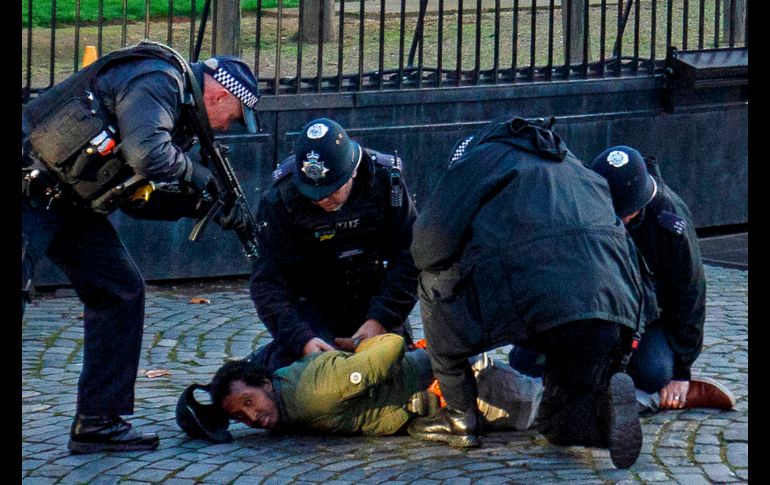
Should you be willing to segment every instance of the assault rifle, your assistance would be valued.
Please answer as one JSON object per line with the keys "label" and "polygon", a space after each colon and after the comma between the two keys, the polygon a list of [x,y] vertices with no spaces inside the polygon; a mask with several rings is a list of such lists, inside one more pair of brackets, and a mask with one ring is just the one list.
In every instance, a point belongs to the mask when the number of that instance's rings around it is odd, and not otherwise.
{"label": "assault rifle", "polygon": [[196,222],[189,236],[189,241],[196,241],[200,236],[210,221],[219,214],[224,207],[229,207],[233,210],[239,210],[245,215],[247,222],[247,228],[236,228],[235,231],[243,246],[244,254],[249,261],[254,261],[258,256],[258,243],[256,237],[256,222],[236,176],[226,156],[229,147],[223,145],[207,136],[199,136],[201,147],[201,155],[204,160],[208,160],[213,173],[221,183],[221,190],[218,196],[209,209],[205,216]]}

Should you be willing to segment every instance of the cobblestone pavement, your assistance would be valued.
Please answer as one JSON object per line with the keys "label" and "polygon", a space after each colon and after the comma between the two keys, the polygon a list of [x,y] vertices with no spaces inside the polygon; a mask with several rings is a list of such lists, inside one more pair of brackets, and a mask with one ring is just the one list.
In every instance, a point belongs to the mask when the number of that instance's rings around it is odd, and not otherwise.
{"label": "cobblestone pavement", "polygon": [[[65,447],[75,406],[75,390],[82,360],[82,308],[76,297],[43,296],[27,307],[22,329],[22,481],[26,484],[81,483],[103,484],[124,483],[214,484],[347,483],[533,483],[672,483],[685,484],[748,483],[748,271],[707,266],[708,292],[707,322],[704,350],[694,367],[694,375],[718,377],[739,399],[734,411],[692,410],[662,412],[643,419],[644,443],[639,461],[627,471],[613,468],[607,450],[551,446],[536,431],[492,433],[484,436],[482,448],[461,451],[439,444],[416,441],[407,436],[379,438],[353,437],[272,437],[239,424],[231,425],[235,441],[224,445],[189,439],[175,424],[174,411],[178,394],[191,382],[205,383],[225,359],[245,356],[256,346],[270,341],[269,333],[257,319],[245,283],[148,287],[145,333],[136,390],[136,412],[130,422],[162,437],[158,451],[70,455]],[[145,370],[168,370],[171,374],[152,378],[145,376]],[[190,304],[190,297],[208,298],[210,304]],[[415,331],[420,337],[423,331],[418,323]],[[416,309],[412,322],[420,322]]]}

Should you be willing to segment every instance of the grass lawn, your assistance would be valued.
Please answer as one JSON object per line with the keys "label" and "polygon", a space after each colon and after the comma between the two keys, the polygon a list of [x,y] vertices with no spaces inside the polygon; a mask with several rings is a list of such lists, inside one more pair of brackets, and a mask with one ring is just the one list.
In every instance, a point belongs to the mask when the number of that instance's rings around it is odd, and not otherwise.
{"label": "grass lawn", "polygon": [[[170,11],[169,4],[173,7],[173,16],[189,16],[194,2],[197,15],[201,13],[205,0],[125,0],[22,0],[22,27],[27,27],[29,23],[29,12],[31,3],[32,23],[33,27],[51,27],[52,9],[54,1],[56,6],[56,21],[58,25],[65,25],[74,23],[78,17],[78,6],[80,22],[95,22],[99,20],[100,7],[105,22],[122,21],[124,17],[130,21],[143,20],[149,11],[150,18],[167,17]],[[242,11],[247,12],[256,11],[258,0],[242,0]],[[279,0],[262,0],[262,8],[273,8],[277,6]],[[283,0],[283,7],[297,7],[299,0]]]}

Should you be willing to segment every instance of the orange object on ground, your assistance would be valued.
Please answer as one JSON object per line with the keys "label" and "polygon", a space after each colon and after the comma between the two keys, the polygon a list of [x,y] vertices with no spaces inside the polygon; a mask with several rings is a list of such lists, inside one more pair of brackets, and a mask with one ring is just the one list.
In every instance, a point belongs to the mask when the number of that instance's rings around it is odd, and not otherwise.
{"label": "orange object on ground", "polygon": [[[428,388],[427,391],[435,395],[439,398],[440,407],[445,407],[446,403],[444,399],[437,380],[435,378]],[[427,343],[426,339],[420,339],[412,344],[412,349],[427,349]]]}
{"label": "orange object on ground", "polygon": [[444,407],[447,405],[445,399],[444,401],[443,395],[439,387],[438,381],[434,379],[434,380],[428,388],[427,391],[435,395],[439,398],[439,403],[440,407]]}

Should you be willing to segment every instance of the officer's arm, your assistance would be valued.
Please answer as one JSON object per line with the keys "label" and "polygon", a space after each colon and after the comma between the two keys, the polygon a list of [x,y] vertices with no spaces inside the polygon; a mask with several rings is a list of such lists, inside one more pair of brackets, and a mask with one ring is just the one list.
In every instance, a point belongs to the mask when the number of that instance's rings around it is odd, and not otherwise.
{"label": "officer's arm", "polygon": [[179,93],[180,89],[179,80],[164,72],[153,72],[141,76],[124,83],[119,87],[115,96],[115,108],[118,127],[121,138],[120,149],[126,162],[139,174],[156,181],[168,181],[180,179],[191,162],[186,156],[172,141],[171,137],[176,123],[179,122],[180,104]]}
{"label": "officer's arm", "polygon": [[696,234],[689,220],[686,232],[681,235],[669,233],[663,234],[667,259],[665,276],[668,280],[665,299],[661,304],[661,322],[669,335],[669,342],[674,352],[674,370],[673,379],[678,380],[691,380],[690,368],[701,352],[703,343],[703,331],[705,319],[705,305],[706,283]]}
{"label": "officer's arm", "polygon": [[250,294],[259,316],[273,337],[280,345],[301,355],[304,344],[316,336],[308,324],[301,320],[292,302],[294,298],[291,289],[291,276],[296,273],[296,258],[300,252],[295,249],[285,227],[278,219],[275,213],[276,209],[269,199],[269,193],[265,193],[260,201],[256,218],[259,225],[258,238],[261,256],[253,263],[250,281]]}
{"label": "officer's arm", "polygon": [[473,156],[453,165],[442,177],[433,193],[421,210],[414,224],[411,250],[417,267],[422,270],[435,271],[445,269],[458,259],[466,238],[467,231],[474,217],[486,198],[508,182],[516,173],[512,170],[501,170],[498,161],[501,155],[500,149],[477,147]]}
{"label": "officer's arm", "polygon": [[410,247],[412,240],[412,229],[416,216],[416,211],[405,186],[402,206],[389,208],[388,215],[388,223],[389,251],[387,255],[388,264],[380,292],[371,299],[366,319],[373,319],[379,322],[385,328],[390,330],[404,322],[416,303],[417,278],[419,271],[416,267],[410,251]]}

